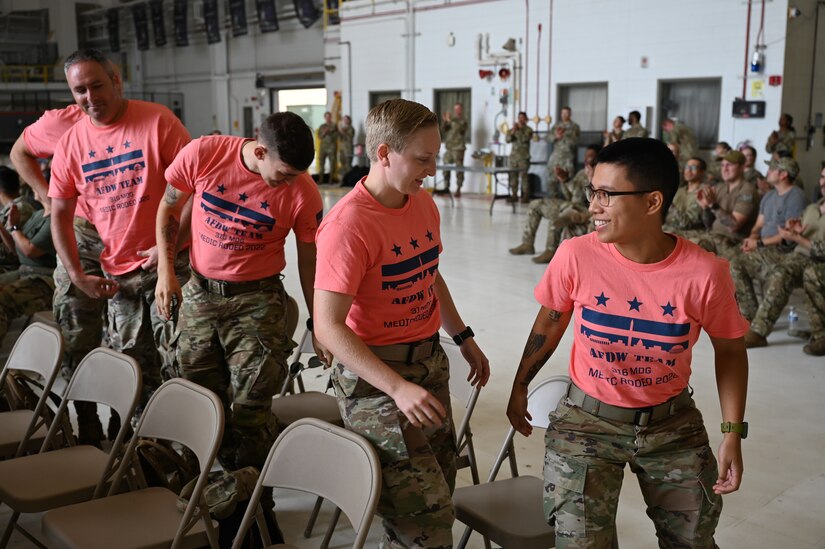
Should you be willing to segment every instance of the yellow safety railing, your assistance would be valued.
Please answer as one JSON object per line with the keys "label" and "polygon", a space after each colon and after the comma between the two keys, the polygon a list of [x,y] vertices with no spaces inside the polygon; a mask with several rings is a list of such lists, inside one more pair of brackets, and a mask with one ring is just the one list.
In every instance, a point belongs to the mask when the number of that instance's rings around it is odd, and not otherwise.
{"label": "yellow safety railing", "polygon": [[54,76],[57,65],[0,65],[0,82],[9,83],[18,83],[22,82],[26,83],[30,82],[35,83],[47,83],[55,81]]}

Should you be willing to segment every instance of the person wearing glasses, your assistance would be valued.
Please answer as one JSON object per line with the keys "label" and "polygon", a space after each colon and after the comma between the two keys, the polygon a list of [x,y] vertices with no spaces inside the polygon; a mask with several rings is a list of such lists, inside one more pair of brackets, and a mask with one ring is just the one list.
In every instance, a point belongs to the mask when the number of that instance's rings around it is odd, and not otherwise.
{"label": "person wearing glasses", "polygon": [[[615,516],[626,463],[636,475],[661,544],[670,547],[714,547],[713,535],[721,512],[723,495],[739,489],[743,471],[741,441],[748,433],[744,420],[748,367],[744,338],[748,325],[738,312],[728,264],[683,238],[663,232],[662,225],[679,184],[677,161],[662,142],[634,137],[611,144],[600,152],[588,196],[596,231],[562,242],[534,293],[541,307],[529,335],[511,392],[507,415],[514,428],[527,437],[531,432],[527,402],[528,386],[553,354],[572,319],[575,327],[568,371],[572,382],[553,413],[546,433],[544,508],[548,520],[555,518],[556,547],[609,547],[615,536]],[[718,451],[719,465],[711,450],[701,413],[696,408],[689,388],[692,348],[705,329],[713,347],[724,437]]]}
{"label": "person wearing glasses", "polygon": [[705,179],[706,167],[705,161],[697,157],[692,157],[687,162],[683,171],[683,177],[686,185],[680,186],[677,191],[665,222],[665,230],[669,232],[678,232],[684,236],[683,231],[700,230],[704,231],[702,216],[702,208],[696,200],[697,195],[702,186]]}

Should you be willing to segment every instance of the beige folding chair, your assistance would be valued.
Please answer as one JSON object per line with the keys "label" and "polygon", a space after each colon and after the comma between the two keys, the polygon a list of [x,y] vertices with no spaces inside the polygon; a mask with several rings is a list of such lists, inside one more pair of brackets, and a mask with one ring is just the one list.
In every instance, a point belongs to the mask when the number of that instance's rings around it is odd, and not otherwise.
{"label": "beige folding chair", "polygon": [[356,532],[353,549],[363,548],[376,508],[381,488],[380,464],[373,446],[362,437],[344,429],[313,418],[299,419],[283,431],[272,447],[233,544],[233,549],[239,549],[253,519],[256,518],[264,546],[269,546],[271,541],[260,507],[260,500],[264,487],[291,489],[312,493],[331,501],[347,515]]}
{"label": "beige folding chair", "polygon": [[[20,513],[36,513],[101,496],[115,469],[115,461],[120,451],[141,392],[141,374],[137,363],[130,357],[105,348],[99,348],[90,352],[79,364],[67,387],[62,401],[39,453],[0,462],[0,500],[12,509],[13,514],[0,543],[0,548],[5,548],[15,527],[36,545],[43,546],[17,523]],[[51,451],[61,425],[61,418],[68,417],[68,404],[72,401],[89,401],[107,405],[122,418],[122,424],[109,453],[90,445],[72,446]]]}
{"label": "beige folding chair", "polygon": [[467,381],[468,369],[468,364],[461,353],[460,349],[449,337],[441,336],[441,344],[449,360],[450,370],[449,389],[451,396],[464,404],[464,412],[456,428],[457,468],[461,469],[466,467],[470,469],[473,485],[480,482],[470,422],[480,392],[480,387],[474,386]]}
{"label": "beige folding chair", "polygon": [[42,392],[33,410],[21,409],[0,413],[0,457],[20,456],[25,451],[35,449],[41,445],[47,433],[48,399],[52,387],[58,373],[62,357],[63,340],[59,329],[47,324],[34,323],[26,327],[18,338],[0,375],[0,387],[3,387],[9,375],[9,370],[36,374],[42,377]]}
{"label": "beige folding chair", "polygon": [[[457,520],[468,525],[457,548],[464,549],[473,530],[504,547],[517,547],[521,549],[544,549],[555,546],[555,530],[545,522],[543,511],[543,479],[533,476],[518,476],[513,440],[516,430],[511,427],[508,431],[498,456],[493,465],[486,483],[456,489],[453,497]],[[568,376],[555,376],[541,381],[528,395],[528,410],[533,419],[529,422],[535,429],[546,429],[549,425],[549,413],[556,408],[559,401],[567,392],[569,381]],[[510,461],[512,478],[500,480],[495,479],[506,458]]]}
{"label": "beige folding chair", "polygon": [[[43,518],[43,530],[52,547],[64,548],[91,547],[122,548],[161,548],[200,547],[206,545],[217,548],[217,534],[208,513],[208,506],[201,501],[201,496],[220,443],[224,426],[224,414],[220,399],[212,392],[190,381],[177,378],[165,382],[150,398],[120,466],[114,477],[107,497],[59,508],[47,512]],[[119,486],[128,469],[135,465],[135,449],[139,438],[153,438],[173,441],[185,445],[197,456],[201,470],[192,495],[183,513],[177,509],[178,495],[166,488],[154,487],[118,494]]]}

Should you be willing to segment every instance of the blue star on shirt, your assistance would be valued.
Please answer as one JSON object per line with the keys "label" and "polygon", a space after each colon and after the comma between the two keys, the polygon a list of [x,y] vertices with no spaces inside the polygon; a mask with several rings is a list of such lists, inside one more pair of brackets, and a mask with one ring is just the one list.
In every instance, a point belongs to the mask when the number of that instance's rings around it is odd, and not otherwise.
{"label": "blue star on shirt", "polygon": [[107,153],[112,154],[114,152],[114,148],[111,146],[107,146],[106,149]]}
{"label": "blue star on shirt", "polygon": [[431,231],[427,231],[426,234],[426,236],[431,243],[434,239],[433,234]]}
{"label": "blue star on shirt", "polygon": [[240,194],[239,195],[239,200],[243,202],[245,202],[246,201],[248,197],[246,194],[247,193],[242,193]]}
{"label": "blue star on shirt", "polygon": [[605,296],[603,290],[599,296],[594,296],[597,301],[597,306],[605,306],[606,308],[607,302],[610,298]]}
{"label": "blue star on shirt", "polygon": [[415,249],[419,247],[418,241],[415,239],[411,238],[410,243],[410,244],[414,250]]}
{"label": "blue star on shirt", "polygon": [[668,301],[667,305],[661,306],[660,306],[663,310],[663,316],[667,315],[674,316],[673,311],[677,309],[677,308],[671,305],[669,301]]}
{"label": "blue star on shirt", "polygon": [[264,201],[260,203],[260,207],[263,209],[268,209],[269,207],[269,205],[267,201]]}
{"label": "blue star on shirt", "polygon": [[130,148],[131,146],[131,142],[127,140],[127,141],[124,142],[123,145],[124,148]]}
{"label": "blue star on shirt", "polygon": [[396,244],[393,245],[392,251],[398,256],[402,255],[402,249]]}
{"label": "blue star on shirt", "polygon": [[643,305],[643,302],[639,302],[636,297],[631,301],[627,301],[630,306],[629,310],[635,310],[640,312],[640,306]]}
{"label": "blue star on shirt", "polygon": [[217,186],[217,190],[220,194],[224,194],[225,190],[225,186],[222,184],[221,184]]}
{"label": "blue star on shirt", "polygon": [[90,151],[88,154],[89,158],[94,158],[96,155],[96,151]]}

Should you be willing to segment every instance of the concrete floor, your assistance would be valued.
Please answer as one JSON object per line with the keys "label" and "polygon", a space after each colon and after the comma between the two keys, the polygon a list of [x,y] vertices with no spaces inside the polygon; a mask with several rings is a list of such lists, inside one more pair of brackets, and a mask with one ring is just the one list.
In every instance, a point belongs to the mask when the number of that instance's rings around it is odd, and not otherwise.
{"label": "concrete floor", "polygon": [[[715,541],[721,548],[740,549],[783,547],[798,549],[825,548],[825,434],[825,359],[804,355],[801,341],[787,336],[783,319],[769,338],[770,346],[749,351],[750,369],[749,396],[746,418],[750,423],[750,435],[743,443],[745,473],[741,490],[726,497]],[[506,250],[519,243],[526,209],[520,205],[515,215],[501,200],[495,206],[493,216],[488,215],[489,198],[469,195],[456,200],[453,206],[447,197],[436,197],[441,213],[444,250],[439,266],[465,322],[474,328],[478,343],[490,359],[493,374],[489,384],[482,392],[472,422],[482,479],[487,473],[509,424],[504,414],[512,379],[538,307],[532,292],[546,266],[533,264],[528,256],[511,257]],[[623,548],[650,549],[658,546],[636,481],[629,472],[620,497],[617,523],[619,542]],[[697,405],[703,411],[714,449],[718,446],[720,413],[715,384],[712,350],[708,338],[703,335],[694,349],[692,384]],[[290,542],[305,548],[318,547],[323,534],[321,525],[310,540],[300,537],[312,499],[296,493],[276,493],[278,519]],[[542,475],[543,443],[540,432],[527,439],[517,435],[515,442],[522,474]],[[570,329],[553,357],[538,376],[565,374],[572,339]],[[293,240],[288,241],[285,285],[291,295],[300,296]],[[343,518],[330,546],[347,548],[353,533]],[[800,292],[795,292],[791,302],[800,312],[802,326],[808,323]],[[324,190],[327,211],[341,195],[341,190]],[[380,533],[380,520],[375,520],[367,547],[374,547]],[[327,379],[308,376],[309,387],[323,387]],[[10,547],[33,546],[16,533]],[[23,522],[39,530],[39,516],[28,516]],[[6,506],[0,507],[0,524],[5,524],[10,512]],[[459,474],[459,486],[471,483],[466,470]],[[484,547],[480,537],[474,534],[469,547]],[[463,525],[454,525],[454,540],[459,540]],[[545,226],[541,226],[537,242],[543,242]],[[326,506],[319,525],[330,512]]]}

